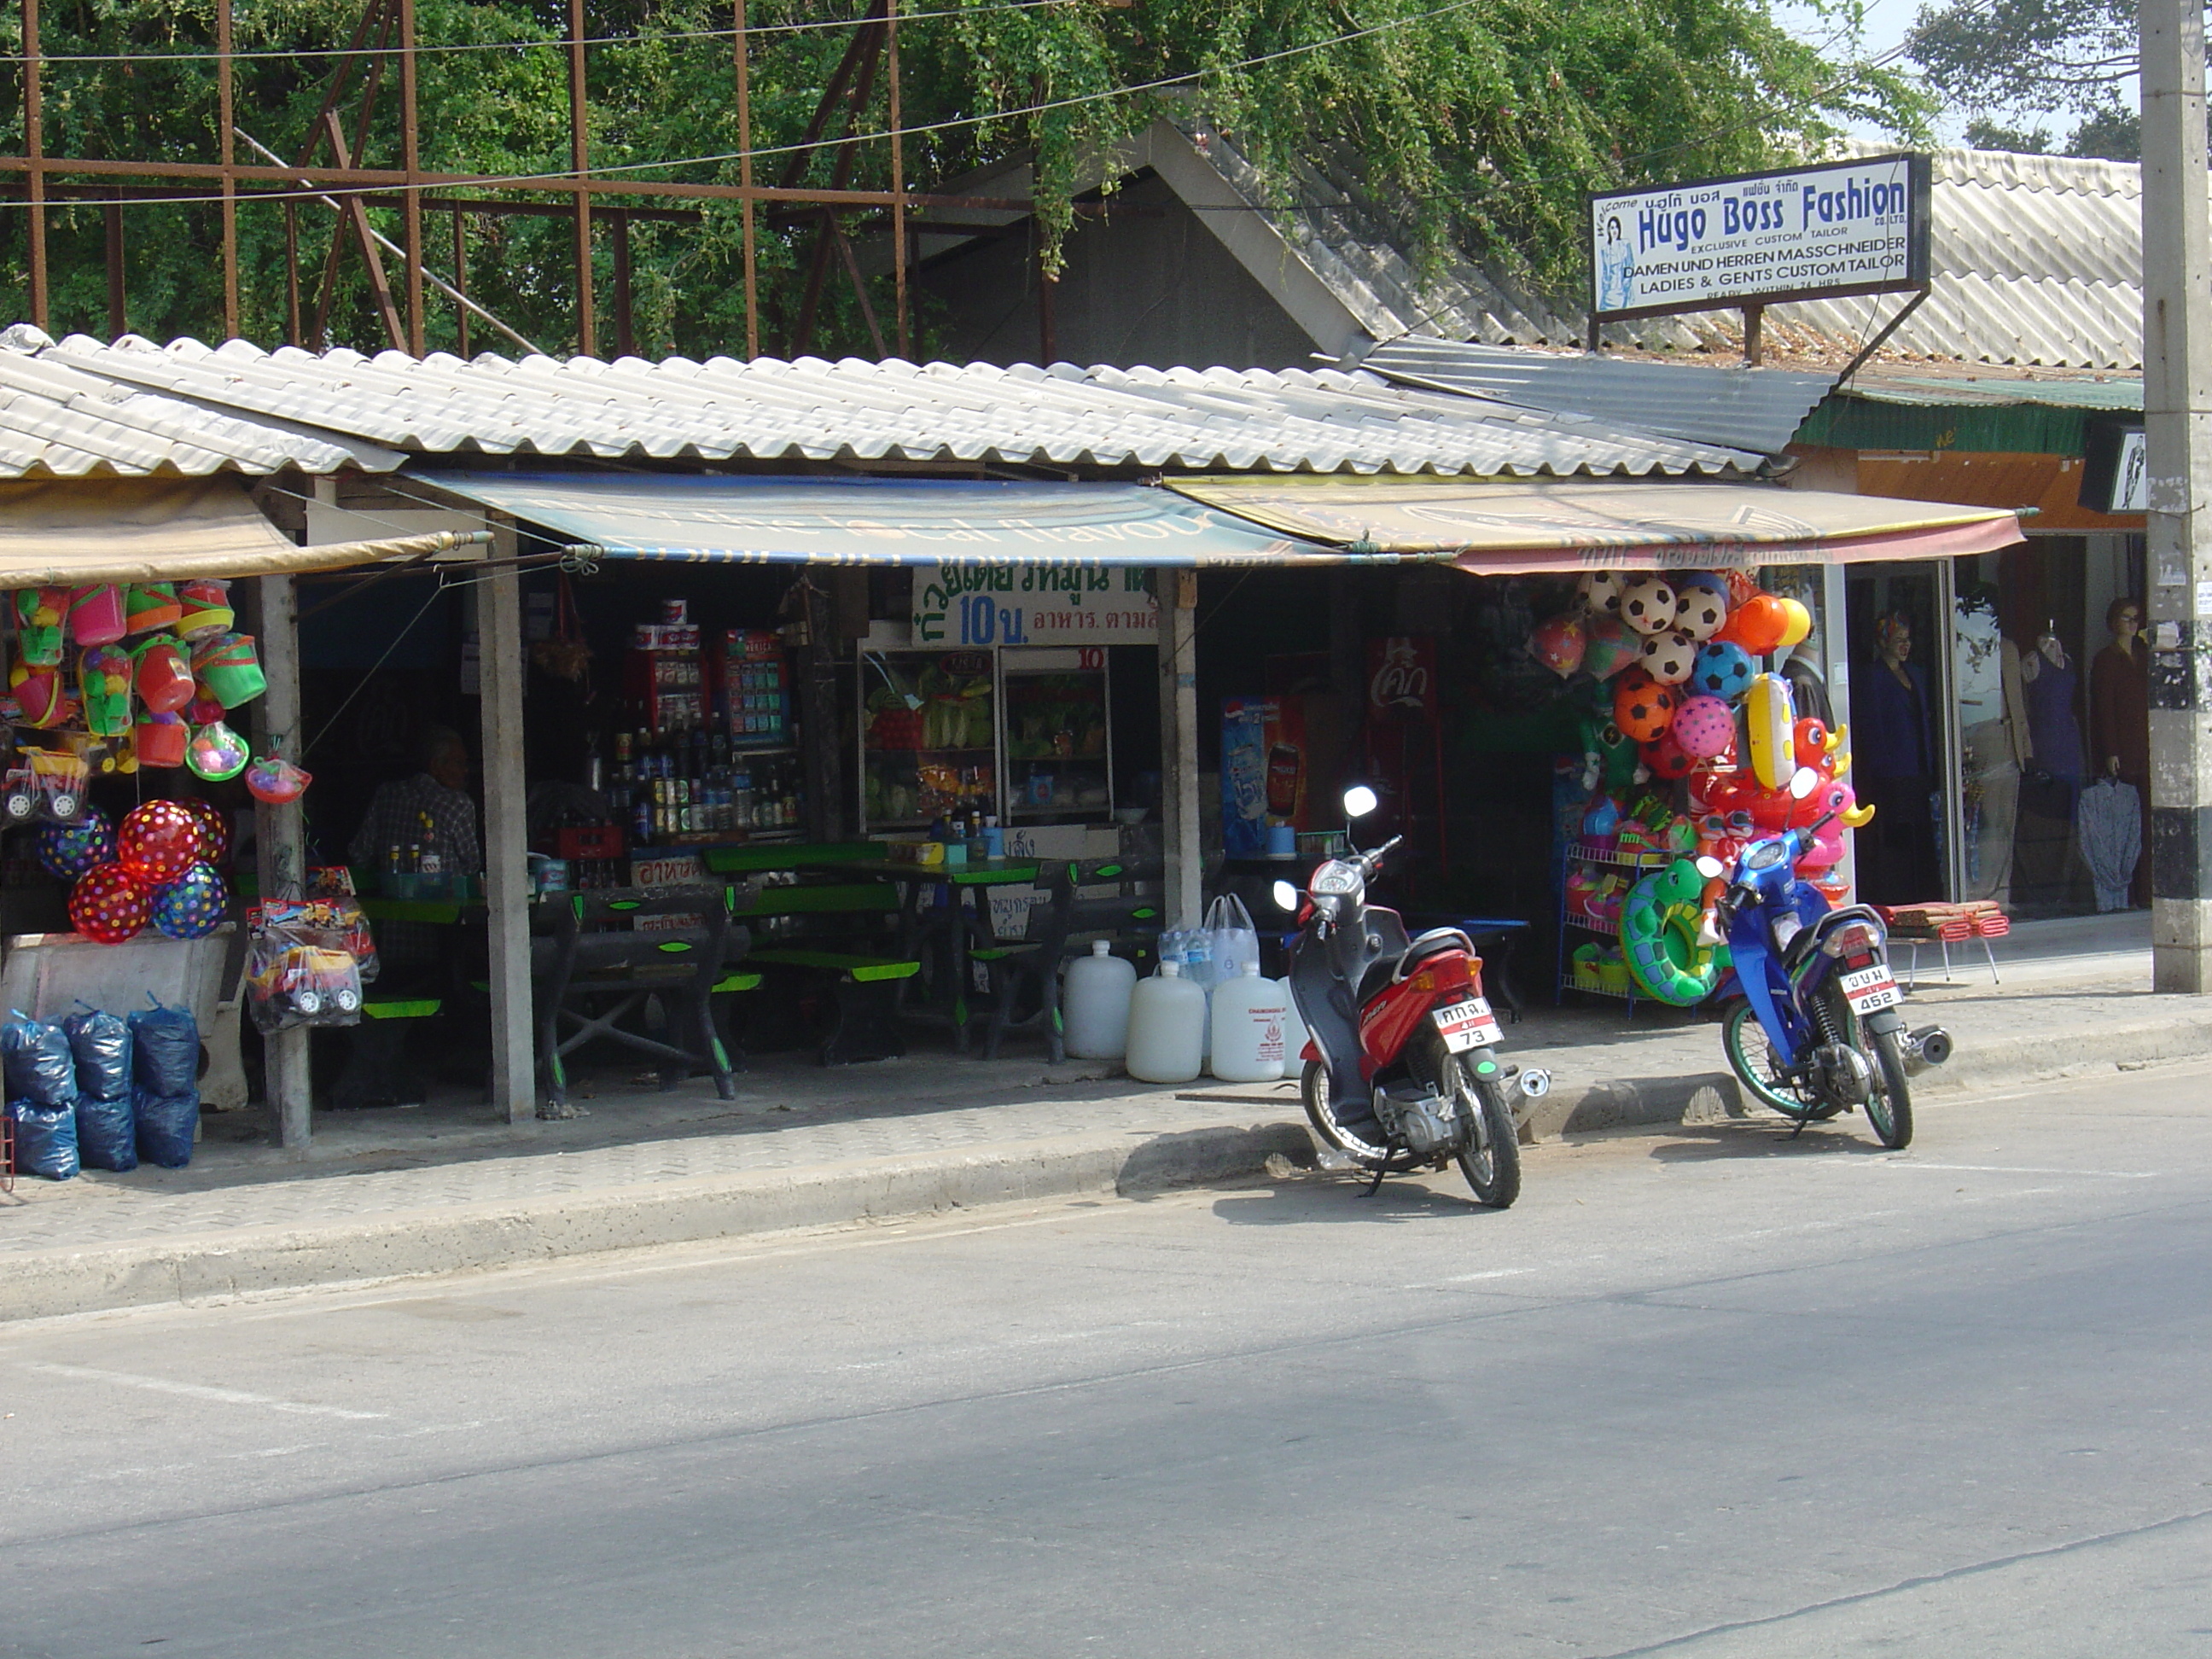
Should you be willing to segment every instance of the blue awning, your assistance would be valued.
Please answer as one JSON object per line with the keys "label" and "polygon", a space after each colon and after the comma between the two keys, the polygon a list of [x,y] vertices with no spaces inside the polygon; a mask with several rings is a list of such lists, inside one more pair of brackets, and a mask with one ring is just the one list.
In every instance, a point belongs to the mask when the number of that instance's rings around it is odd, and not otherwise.
{"label": "blue awning", "polygon": [[1275,532],[1164,489],[1130,483],[628,474],[448,472],[425,470],[409,477],[615,557],[690,562],[869,563],[923,566],[965,562],[1182,567],[1343,563],[1343,551]]}

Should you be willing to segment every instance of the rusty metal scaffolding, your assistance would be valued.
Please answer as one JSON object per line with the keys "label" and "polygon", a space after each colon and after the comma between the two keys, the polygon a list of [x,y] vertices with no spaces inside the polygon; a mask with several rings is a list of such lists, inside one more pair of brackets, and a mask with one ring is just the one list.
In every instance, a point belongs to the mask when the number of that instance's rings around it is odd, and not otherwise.
{"label": "rusty metal scaffolding", "polygon": [[[46,149],[38,0],[21,0],[23,154],[0,155],[0,172],[23,174],[31,320],[43,329],[50,323],[46,210],[75,198],[103,203],[110,331],[125,331],[125,204],[136,198],[204,200],[220,205],[223,331],[234,337],[241,326],[238,213],[241,202],[279,202],[284,213],[287,334],[292,343],[325,346],[338,274],[349,252],[361,259],[381,326],[392,346],[420,356],[425,349],[426,283],[453,301],[463,352],[468,350],[471,317],[528,344],[467,296],[465,220],[471,216],[561,217],[573,220],[578,349],[596,356],[600,325],[593,272],[594,229],[604,220],[611,258],[617,352],[634,349],[629,230],[632,221],[702,223],[698,210],[639,205],[637,198],[740,204],[748,356],[761,355],[757,214],[781,228],[813,230],[791,352],[810,349],[833,264],[849,279],[879,356],[889,348],[844,220],[856,210],[890,216],[896,354],[912,353],[908,280],[917,208],[1031,211],[1027,200],[912,192],[906,188],[896,0],[871,0],[797,147],[784,152],[777,184],[756,180],[746,0],[732,0],[732,35],[739,183],[697,184],[604,176],[592,170],[584,0],[568,3],[569,168],[525,180],[424,167],[417,107],[415,0],[368,0],[292,162],[286,163],[236,125],[232,0],[216,0],[216,52],[219,133],[216,163],[51,155]],[[851,189],[862,125],[880,80],[884,94],[890,189]],[[398,167],[373,165],[368,155],[374,117],[387,79],[397,79],[401,155]],[[452,216],[453,271],[450,280],[428,270],[424,256],[424,215]],[[300,264],[311,210],[331,215],[329,241],[311,291]],[[803,185],[810,165],[825,146],[836,147],[830,188]],[[374,229],[367,210],[398,206],[403,231],[396,246]],[[397,291],[384,264],[386,251],[401,262]],[[239,161],[238,138],[268,160]],[[478,198],[449,193],[474,188],[503,192]],[[353,93],[350,127],[341,110]]]}

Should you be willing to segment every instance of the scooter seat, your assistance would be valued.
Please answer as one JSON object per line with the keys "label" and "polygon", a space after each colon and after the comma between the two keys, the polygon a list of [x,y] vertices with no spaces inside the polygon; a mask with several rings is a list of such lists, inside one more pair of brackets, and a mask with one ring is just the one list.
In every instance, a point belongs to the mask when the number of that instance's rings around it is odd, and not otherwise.
{"label": "scooter seat", "polygon": [[1402,980],[1417,970],[1421,962],[1429,957],[1449,951],[1461,951],[1471,957],[1475,954],[1474,946],[1467,933],[1459,928],[1445,927],[1427,930],[1414,938],[1394,972],[1394,982]]}

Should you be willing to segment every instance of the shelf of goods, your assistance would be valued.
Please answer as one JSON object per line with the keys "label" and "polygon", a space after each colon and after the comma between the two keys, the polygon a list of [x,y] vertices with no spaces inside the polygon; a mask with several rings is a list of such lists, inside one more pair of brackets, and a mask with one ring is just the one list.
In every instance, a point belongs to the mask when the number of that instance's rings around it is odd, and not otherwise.
{"label": "shelf of goods", "polygon": [[926,827],[937,818],[974,811],[997,816],[1000,810],[998,759],[997,681],[994,655],[979,652],[862,652],[858,658],[862,834],[882,829]]}
{"label": "shelf of goods", "polygon": [[[1566,845],[1559,911],[1559,988],[1561,994],[1570,991],[1624,1000],[1631,1006],[1650,998],[1639,990],[1616,945],[1597,942],[1618,940],[1620,932],[1619,902],[1636,880],[1671,863],[1679,854],[1672,850],[1638,846],[1624,850],[1614,842],[1577,840]],[[1592,903],[1609,904],[1610,914],[1595,914],[1587,907]],[[1592,937],[1577,946],[1570,937],[1575,933]],[[1596,873],[1595,881],[1580,880],[1586,872]],[[1594,945],[1597,948],[1588,957],[1582,953]]]}
{"label": "shelf of goods", "polygon": [[1114,805],[1110,714],[1104,652],[1050,648],[1006,653],[1003,669],[1006,793],[1009,821],[1105,819]]}

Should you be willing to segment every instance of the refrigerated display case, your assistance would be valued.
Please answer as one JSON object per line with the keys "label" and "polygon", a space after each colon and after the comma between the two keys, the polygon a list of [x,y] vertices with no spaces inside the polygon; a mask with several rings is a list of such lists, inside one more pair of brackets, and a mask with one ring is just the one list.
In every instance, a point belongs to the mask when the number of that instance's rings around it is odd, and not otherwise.
{"label": "refrigerated display case", "polygon": [[861,832],[926,827],[938,817],[975,810],[991,815],[1000,813],[997,663],[990,653],[863,650],[858,655]]}
{"label": "refrigerated display case", "polygon": [[1003,706],[1005,819],[1009,824],[1106,821],[1115,806],[1107,653],[1103,647],[1049,647],[1006,649],[999,653]]}

